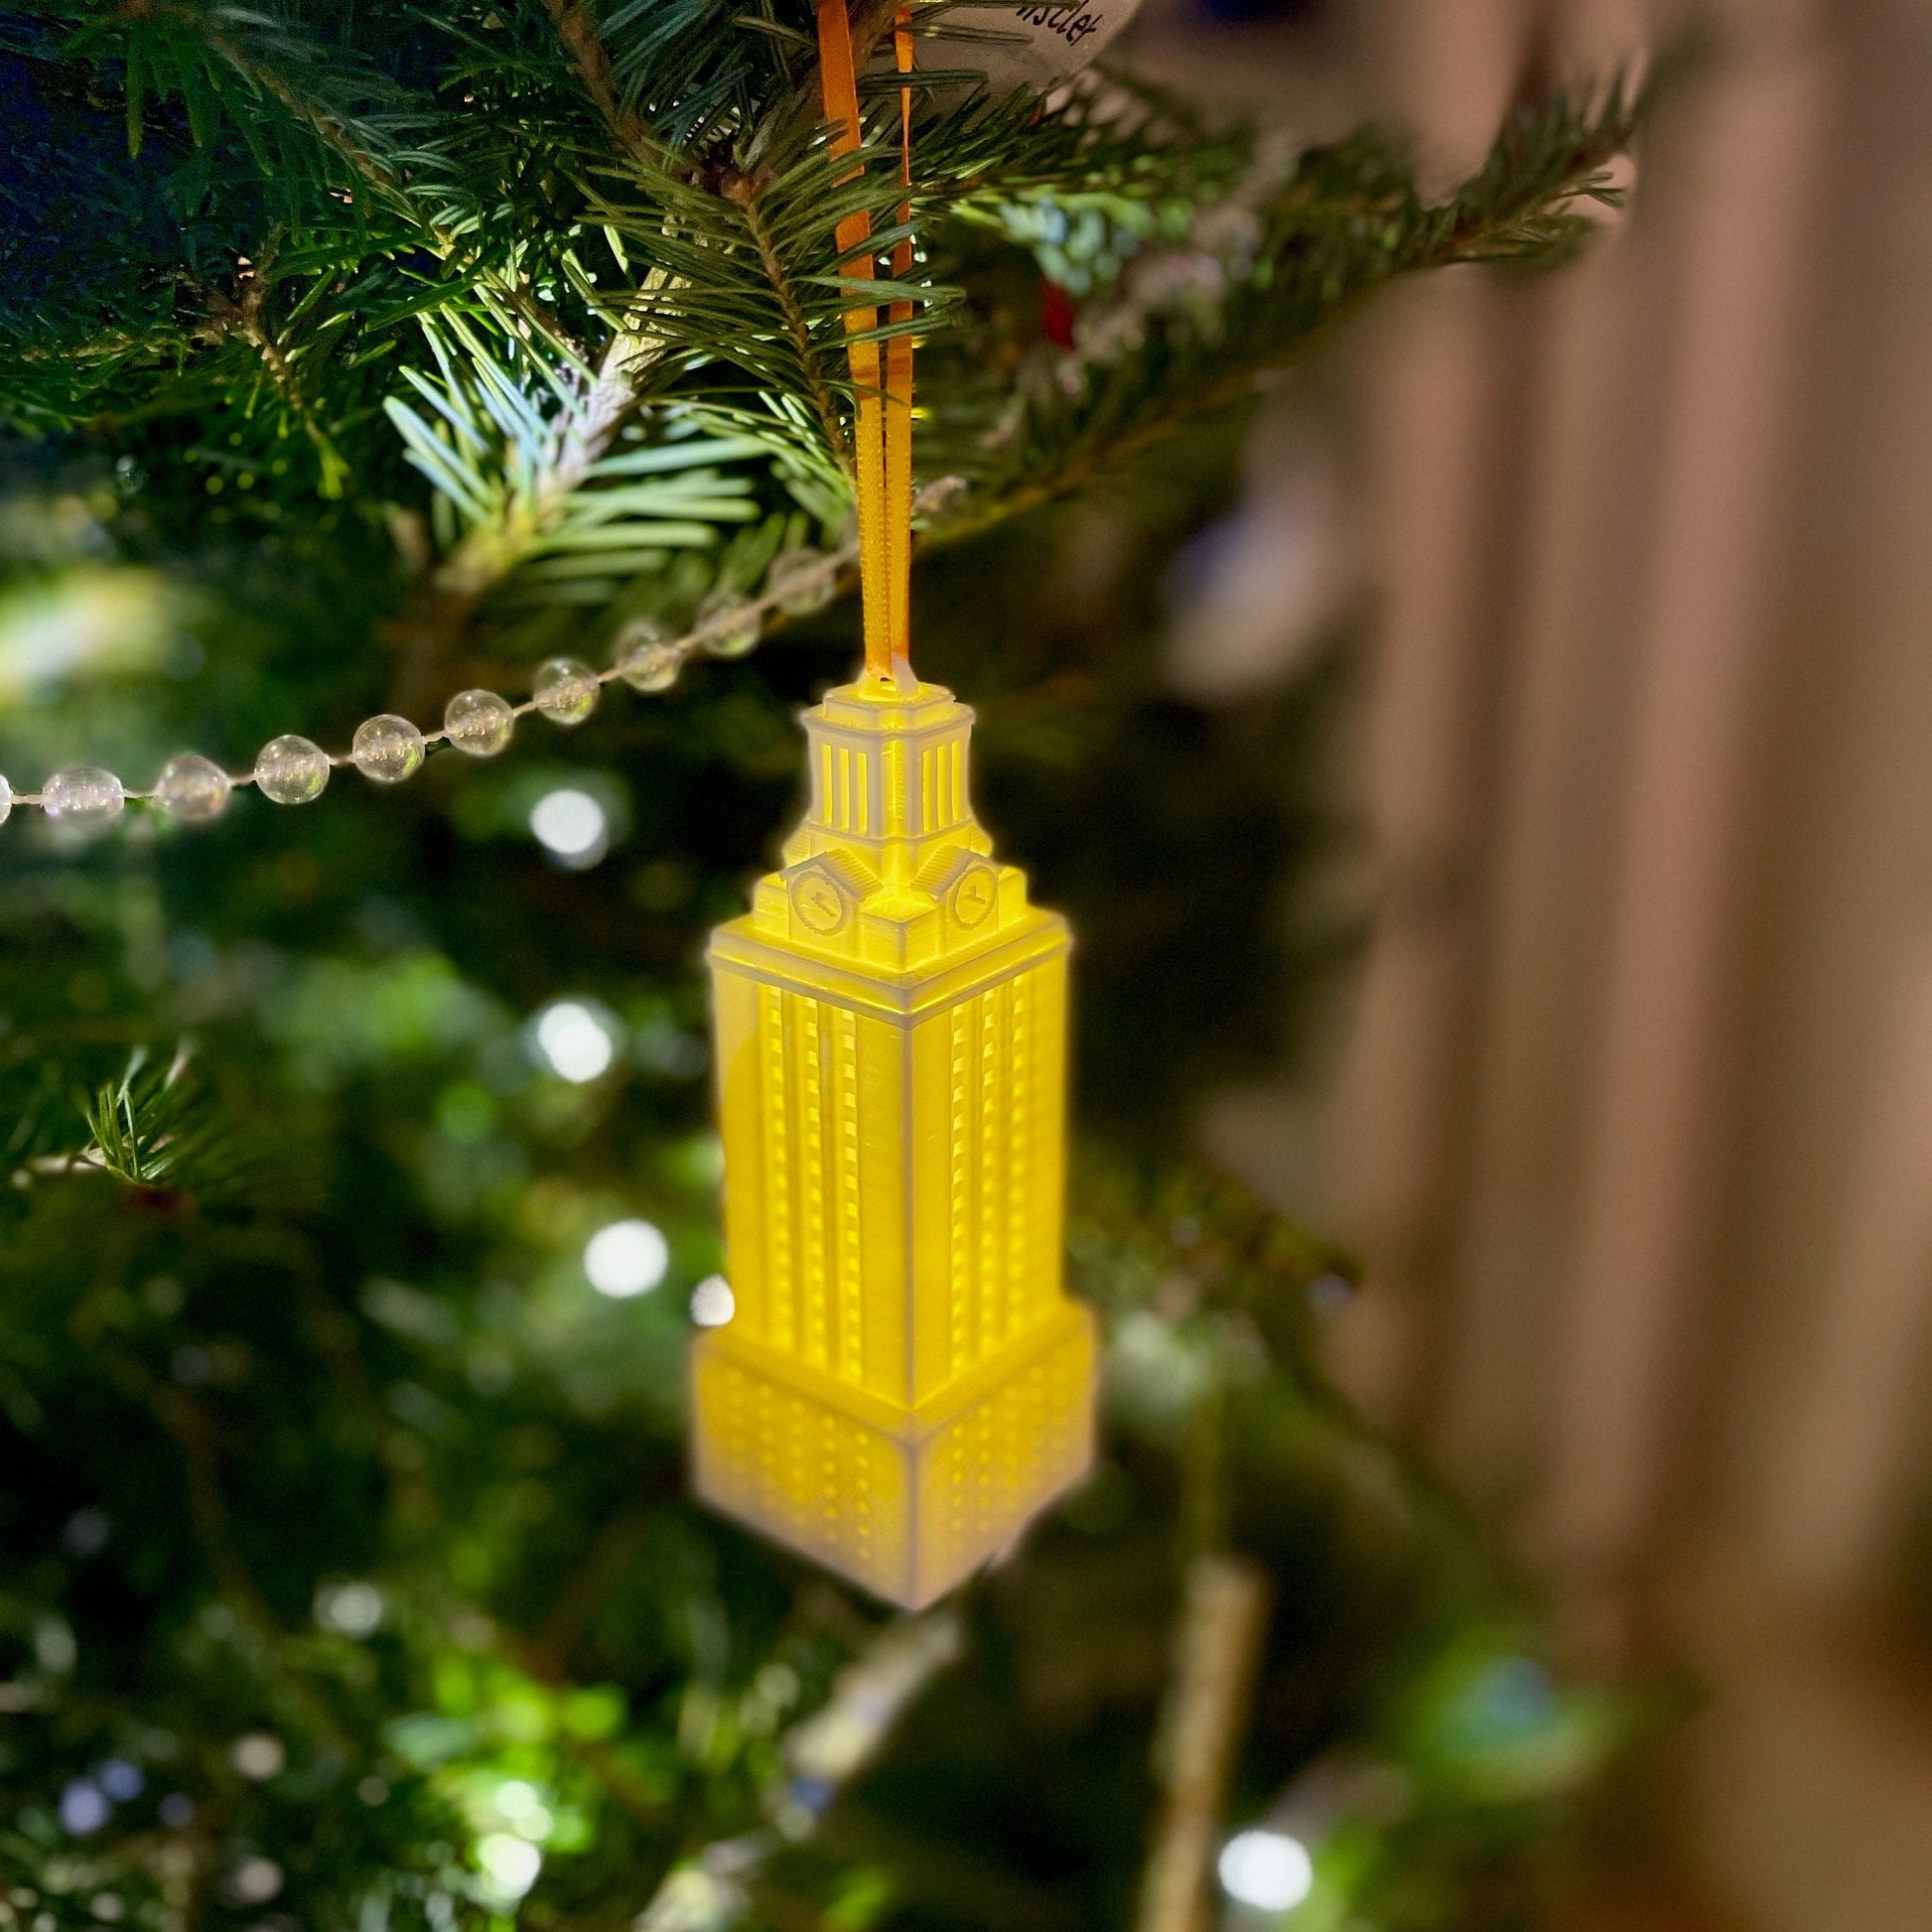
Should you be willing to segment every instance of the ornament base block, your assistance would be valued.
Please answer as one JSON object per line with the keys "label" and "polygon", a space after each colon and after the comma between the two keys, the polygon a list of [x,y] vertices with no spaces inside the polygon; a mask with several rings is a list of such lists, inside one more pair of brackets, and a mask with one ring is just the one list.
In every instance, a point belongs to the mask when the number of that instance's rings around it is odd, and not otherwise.
{"label": "ornament base block", "polygon": [[1054,1317],[1011,1343],[932,1400],[909,1409],[878,1399],[725,1328],[702,1335],[694,1346],[694,1472],[696,1492],[713,1507],[907,1609],[928,1606],[1009,1545],[1034,1516],[1086,1474],[1093,1453],[1093,1319],[1084,1306],[1063,1302]]}

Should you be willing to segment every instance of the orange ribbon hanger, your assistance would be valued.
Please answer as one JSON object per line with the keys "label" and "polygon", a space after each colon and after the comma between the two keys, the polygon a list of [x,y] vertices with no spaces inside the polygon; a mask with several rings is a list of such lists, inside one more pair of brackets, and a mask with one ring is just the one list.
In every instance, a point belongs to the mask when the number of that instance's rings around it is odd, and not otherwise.
{"label": "orange ribbon hanger", "polygon": [[[848,338],[848,357],[857,406],[855,434],[860,552],[867,672],[878,678],[909,685],[909,596],[913,345],[909,333],[892,336],[882,345],[872,333],[879,327],[877,304],[855,304],[844,311]],[[847,0],[818,0],[817,21],[824,112],[838,130],[830,147],[834,156],[857,152],[863,140]],[[835,231],[842,275],[854,283],[876,280],[870,217],[862,209],[841,219]],[[900,85],[900,184],[909,192],[911,88]],[[912,39],[903,12],[894,30],[896,62],[901,75],[912,70]],[[913,246],[908,235],[895,245],[890,263],[896,280],[905,281],[913,268]],[[913,318],[913,302],[900,298],[888,304],[888,323],[900,326]],[[910,220],[909,193],[897,211],[901,227]]]}

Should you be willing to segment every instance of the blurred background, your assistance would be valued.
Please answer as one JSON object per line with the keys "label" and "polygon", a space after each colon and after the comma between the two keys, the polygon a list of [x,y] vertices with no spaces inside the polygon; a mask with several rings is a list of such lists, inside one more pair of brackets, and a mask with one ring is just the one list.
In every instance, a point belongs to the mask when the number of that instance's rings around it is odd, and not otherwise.
{"label": "blurred background", "polygon": [[[1367,1290],[1328,1332],[1334,1371],[1558,1587],[1570,1638],[1598,1657],[1666,1652],[1693,1662],[1705,1699],[1645,1792],[1714,1923],[1779,1930],[1923,1926],[1932,1912],[1932,40],[1922,8],[1855,3],[1719,8],[1717,56],[1650,138],[1629,221],[1574,274],[1519,288],[1474,275],[1403,291],[1326,369],[1326,427],[1288,394],[1249,442],[1250,483],[1212,585],[1175,624],[1175,675],[1229,703],[1287,673],[1335,598],[1372,612],[1342,784],[1370,831],[1359,870],[1335,881],[1373,908],[1372,940],[1319,1048],[1293,1076],[1220,1099],[1205,1130],[1215,1154],[1285,1205],[1364,1244]],[[1250,8],[1169,9],[1142,24],[1144,61],[1299,120],[1366,104],[1409,121],[1445,172],[1468,166],[1506,102],[1547,75],[1668,43],[1684,12],[1583,0],[1369,1],[1261,22]]]}
{"label": "blurred background", "polygon": [[[1932,18],[1900,0],[1667,10],[1600,0],[1145,0],[1121,53],[1147,76],[1279,129],[1284,153],[1372,116],[1413,128],[1431,180],[1466,175],[1512,103],[1701,31],[1704,51],[1644,137],[1631,205],[1577,267],[1534,280],[1463,269],[1395,290],[1268,392],[1095,490],[921,565],[921,668],[972,697],[983,816],[1081,936],[1074,1280],[1109,1319],[1109,1442],[1097,1478],[949,1615],[912,1630],[684,1501],[678,1376],[693,1304],[720,1265],[699,948],[796,809],[795,711],[851,663],[849,607],[503,760],[378,795],[344,775],[310,815],[255,809],[186,839],[144,815],[78,855],[14,824],[0,894],[8,1158],[0,1295],[0,1926],[382,1932],[396,1924],[825,1932],[1199,1926],[1147,1904],[1163,1833],[1226,1834],[1212,1922],[1387,1932],[1920,1932],[1932,1919]],[[18,773],[338,730],[425,679],[404,614],[428,549],[414,512],[285,523],[254,445],[166,422],[0,446],[0,764]],[[70,1068],[113,1090],[130,1043],[184,1035],[233,1125],[234,1207],[73,1175]],[[6,192],[36,209],[122,133],[47,117],[26,59],[3,68],[23,134]],[[1203,1814],[1176,1809],[1171,1740],[1204,1697],[1231,1727]],[[578,617],[538,611],[479,626],[465,679],[574,640]],[[1035,336],[1035,264],[1002,256],[985,280]],[[651,594],[678,623],[707,584],[672,572]],[[1219,1654],[1246,1659],[1252,1692],[1199,1688]],[[1200,1564],[1236,1544],[1247,1584]]]}

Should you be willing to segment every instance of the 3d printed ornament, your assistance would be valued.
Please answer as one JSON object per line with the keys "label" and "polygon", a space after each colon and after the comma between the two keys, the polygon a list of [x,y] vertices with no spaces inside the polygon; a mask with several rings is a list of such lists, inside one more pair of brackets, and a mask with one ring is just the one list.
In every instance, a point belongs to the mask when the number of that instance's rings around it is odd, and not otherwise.
{"label": "3d printed ornament", "polygon": [[1024,875],[994,861],[967,794],[971,711],[939,687],[866,674],[806,713],[812,804],[746,915],[711,939],[717,1060],[727,1171],[726,1231],[736,1318],[695,1341],[695,1469],[698,1492],[717,1507],[904,1606],[926,1605],[1011,1542],[1035,1514],[1086,1471],[1091,1457],[1093,1343],[1090,1313],[1063,1294],[1061,1276],[1067,928],[1058,916],[1029,905]]}

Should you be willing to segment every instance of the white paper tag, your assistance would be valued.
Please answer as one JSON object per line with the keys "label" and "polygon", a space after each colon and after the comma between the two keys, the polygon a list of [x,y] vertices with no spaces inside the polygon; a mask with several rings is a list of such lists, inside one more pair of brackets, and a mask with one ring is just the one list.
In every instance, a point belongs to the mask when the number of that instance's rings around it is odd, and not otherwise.
{"label": "white paper tag", "polygon": [[[1140,0],[1080,0],[1080,4],[991,4],[981,0],[949,8],[936,19],[919,55],[920,66],[984,70],[995,98],[1023,85],[1042,90],[1082,69],[1106,47],[1136,12]],[[955,35],[949,29],[969,30]]]}

